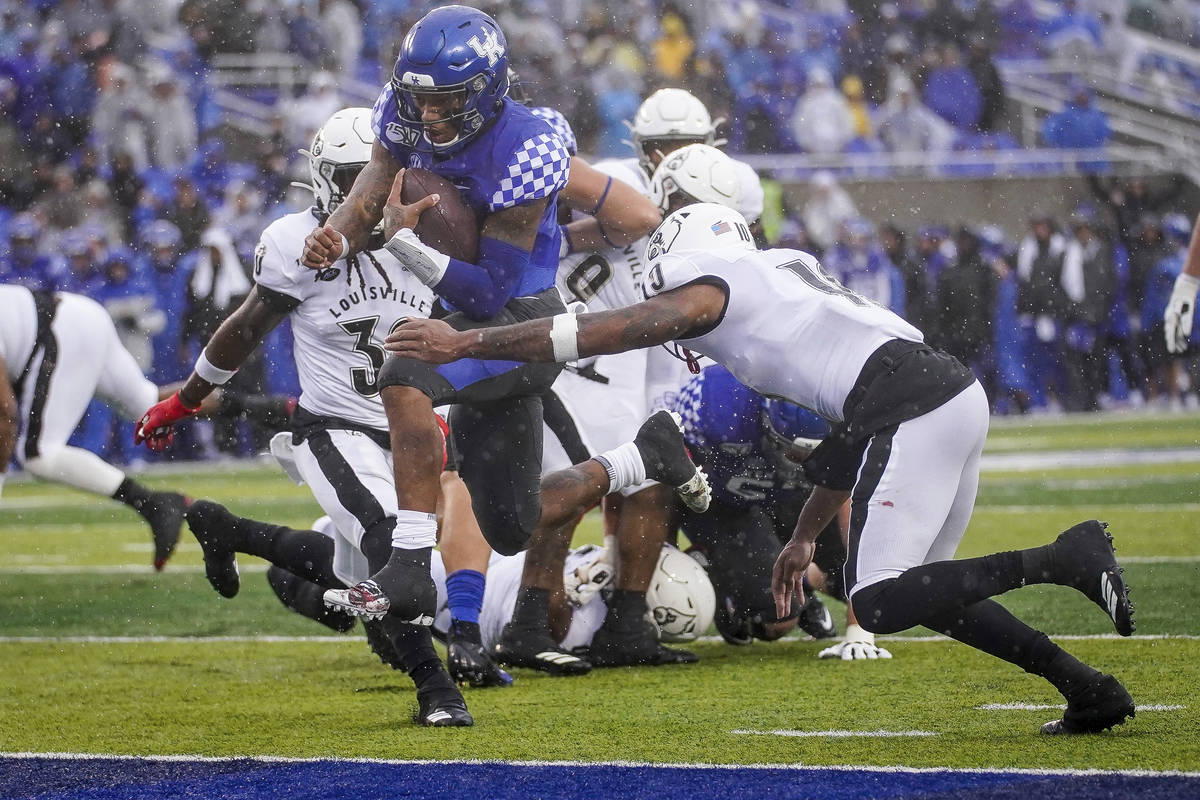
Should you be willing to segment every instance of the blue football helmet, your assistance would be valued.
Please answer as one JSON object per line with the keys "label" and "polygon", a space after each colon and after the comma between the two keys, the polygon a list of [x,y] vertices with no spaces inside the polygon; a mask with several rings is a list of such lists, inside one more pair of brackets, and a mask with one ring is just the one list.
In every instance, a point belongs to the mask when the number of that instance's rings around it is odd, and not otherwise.
{"label": "blue football helmet", "polygon": [[[457,125],[457,135],[450,142],[434,143],[426,134],[421,138],[440,153],[451,153],[459,149],[501,111],[509,87],[507,45],[504,35],[494,20],[482,11],[464,6],[453,5],[434,9],[414,24],[404,39],[392,76],[391,83],[401,121],[424,134],[430,125],[449,123]],[[416,95],[454,94],[461,102],[457,111],[442,119],[425,122],[416,100]]]}
{"label": "blue football helmet", "polygon": [[829,423],[814,412],[787,401],[776,399],[766,399],[763,405],[762,413],[764,433],[764,447],[777,463],[777,468],[789,462],[795,463],[806,458],[829,432]]}

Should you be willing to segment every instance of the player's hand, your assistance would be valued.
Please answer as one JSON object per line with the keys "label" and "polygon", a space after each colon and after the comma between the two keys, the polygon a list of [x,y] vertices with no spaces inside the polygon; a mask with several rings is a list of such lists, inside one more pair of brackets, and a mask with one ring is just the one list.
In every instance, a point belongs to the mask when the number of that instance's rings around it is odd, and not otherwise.
{"label": "player's hand", "polygon": [[407,319],[385,338],[385,349],[396,356],[411,358],[430,363],[447,363],[462,358],[463,333],[456,330],[441,320],[425,319]]}
{"label": "player's hand", "polygon": [[779,554],[773,569],[771,589],[775,602],[777,618],[782,619],[790,617],[793,592],[797,598],[797,602],[802,606],[805,600],[802,584],[803,576],[814,555],[815,547],[812,542],[793,537]]}
{"label": "player's hand", "polygon": [[1164,312],[1164,328],[1166,348],[1170,353],[1181,354],[1186,351],[1192,330],[1196,296],[1199,281],[1183,272],[1177,278],[1171,295]]}
{"label": "player's hand", "polygon": [[847,628],[845,636],[841,642],[823,650],[817,655],[821,659],[829,659],[838,658],[844,661],[891,659],[892,655],[889,651],[875,644],[874,634],[866,631],[857,625],[852,625]]}
{"label": "player's hand", "polygon": [[342,257],[345,249],[345,244],[342,234],[327,224],[313,230],[305,239],[304,248],[300,260],[302,265],[311,269],[323,269],[329,266]]}
{"label": "player's hand", "polygon": [[390,239],[402,228],[414,229],[418,222],[421,213],[437,204],[440,200],[440,195],[436,194],[428,195],[412,204],[406,205],[402,199],[402,190],[405,170],[401,168],[396,175],[390,193],[383,210],[383,229],[385,239]]}
{"label": "player's hand", "polygon": [[175,393],[151,407],[141,419],[135,429],[134,438],[135,445],[145,443],[148,448],[155,451],[163,450],[172,442],[174,433],[173,426],[176,422],[196,414],[200,407],[189,408],[183,404],[178,392]]}

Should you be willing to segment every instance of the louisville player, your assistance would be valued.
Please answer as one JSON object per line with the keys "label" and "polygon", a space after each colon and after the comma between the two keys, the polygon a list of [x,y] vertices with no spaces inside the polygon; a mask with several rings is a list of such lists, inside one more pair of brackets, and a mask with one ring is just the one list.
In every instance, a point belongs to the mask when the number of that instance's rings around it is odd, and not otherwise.
{"label": "louisville player", "polygon": [[873,633],[890,633],[921,624],[1048,679],[1067,699],[1066,713],[1042,727],[1049,734],[1093,732],[1109,728],[1134,715],[1133,701],[1119,681],[1080,662],[990,598],[1028,584],[1051,583],[1074,587],[1106,611],[1121,636],[1133,633],[1132,605],[1105,526],[1094,520],[1076,525],[1046,546],[950,561],[967,526],[977,491],[979,462],[990,418],[986,394],[969,370],[954,359],[927,346],[917,328],[830,280],[812,255],[788,249],[757,250],[744,217],[722,206],[696,203],[669,216],[651,238],[644,287],[648,301],[623,309],[556,320],[534,321],[464,335],[435,320],[408,322],[387,338],[390,352],[447,364],[460,357],[560,361],[676,341],[725,365],[741,382],[766,395],[780,397],[816,411],[837,426],[804,464],[816,487],[801,512],[794,535],[777,560],[772,582],[778,616],[788,615],[794,594],[803,599],[802,577],[813,557],[814,541],[848,499],[852,503],[846,583],[861,625]]}

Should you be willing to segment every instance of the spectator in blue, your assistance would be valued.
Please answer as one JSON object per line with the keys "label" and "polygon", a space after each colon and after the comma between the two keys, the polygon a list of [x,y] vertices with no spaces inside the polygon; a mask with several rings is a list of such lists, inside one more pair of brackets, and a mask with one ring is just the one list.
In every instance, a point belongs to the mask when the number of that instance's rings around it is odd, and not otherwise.
{"label": "spectator in blue", "polygon": [[180,229],[168,220],[157,220],[146,227],[142,234],[144,269],[156,297],[156,306],[165,314],[166,324],[153,338],[153,359],[149,377],[160,386],[185,379],[190,373],[193,361],[189,359],[183,340],[183,323],[188,307],[188,284],[192,274],[180,266],[184,255]]}
{"label": "spectator in blue", "polygon": [[996,11],[998,26],[997,55],[1002,58],[1033,58],[1041,55],[1039,35],[1042,24],[1032,0],[1010,0]]}
{"label": "spectator in blue", "polygon": [[166,325],[166,314],[158,306],[158,297],[146,271],[148,264],[136,257],[133,251],[123,245],[112,248],[108,253],[101,268],[102,281],[93,297],[104,306],[113,320],[122,343],[143,370],[148,372],[153,362],[153,349],[151,337],[161,331]]}
{"label": "spectator in blue", "polygon": [[46,98],[55,120],[62,128],[74,146],[81,146],[87,134],[96,93],[90,70],[83,57],[87,47],[83,34],[71,35],[69,47],[52,49],[48,63],[44,65],[39,88]]}
{"label": "spectator in blue", "polygon": [[59,241],[59,248],[69,267],[64,290],[96,299],[104,280],[100,267],[87,234],[81,229],[76,228],[64,232]]}
{"label": "spectator in blue", "polygon": [[990,396],[997,413],[1026,413],[1031,407],[1033,388],[1028,372],[1017,305],[1019,286],[1013,267],[1015,255],[1007,243],[1004,231],[997,226],[986,226],[979,229],[980,255],[996,275],[993,326],[993,369]]}
{"label": "spectator in blue", "polygon": [[926,105],[960,131],[973,130],[977,125],[983,112],[983,96],[972,72],[963,62],[962,56],[956,45],[948,44],[935,50],[926,72],[923,98]]}
{"label": "spectator in blue", "polygon": [[[1173,251],[1157,263],[1147,279],[1141,310],[1143,350],[1146,356],[1149,375],[1149,399],[1174,409],[1181,407],[1179,379],[1182,359],[1167,352],[1163,330],[1163,316],[1176,279],[1183,269],[1192,228],[1186,216],[1176,213],[1163,216],[1162,226],[1164,235]],[[1197,342],[1199,315],[1193,321],[1190,342]],[[1188,345],[1190,351],[1195,345]]]}
{"label": "spectator in blue", "polygon": [[906,232],[894,224],[889,223],[882,226],[879,233],[880,245],[889,259],[899,272],[904,283],[906,318],[923,331],[928,330],[924,321],[926,317],[930,291],[928,287],[923,262],[918,259],[909,242]]}
{"label": "spectator in blue", "polygon": [[1070,301],[1063,287],[1062,278],[1066,240],[1056,229],[1053,219],[1043,212],[1035,211],[1029,221],[1030,233],[1019,245],[1016,261],[1018,285],[1018,309],[1022,333],[1022,346],[1028,360],[1030,376],[1033,387],[1033,406],[1059,411],[1066,395],[1061,353],[1064,325],[1070,306]]}
{"label": "spectator in blue", "polygon": [[1042,137],[1046,146],[1067,149],[1081,149],[1103,147],[1112,135],[1107,115],[1093,105],[1093,96],[1090,88],[1079,79],[1073,78],[1068,86],[1070,98],[1063,110],[1048,116],[1043,122]]}
{"label": "spectator in blue", "polygon": [[600,121],[600,128],[595,144],[597,157],[608,157],[624,155],[629,151],[627,141],[629,134],[628,121],[633,119],[641,102],[639,77],[620,67],[613,65],[603,71],[595,87]]}
{"label": "spectator in blue", "polygon": [[1085,9],[1080,9],[1077,0],[1062,0],[1062,10],[1060,14],[1049,19],[1042,28],[1043,46],[1048,55],[1060,54],[1064,51],[1097,51],[1103,47],[1103,28],[1100,18]]}
{"label": "spectator in blue", "polygon": [[905,317],[905,289],[903,277],[891,262],[877,240],[873,224],[864,217],[852,217],[841,224],[841,233],[836,244],[824,254],[823,265],[834,278],[856,293],[889,309],[900,316]]}
{"label": "spectator in blue", "polygon": [[43,227],[32,213],[21,213],[12,218],[8,227],[8,245],[5,252],[0,252],[0,282],[20,285],[35,291],[55,291],[65,288],[68,279],[66,264],[59,258],[38,252]]}
{"label": "spectator in blue", "polygon": [[831,45],[823,28],[814,24],[809,27],[806,36],[806,43],[796,56],[797,62],[803,73],[806,77],[811,76],[814,70],[822,70],[831,77],[834,82],[838,82],[842,73],[841,59],[838,50]]}

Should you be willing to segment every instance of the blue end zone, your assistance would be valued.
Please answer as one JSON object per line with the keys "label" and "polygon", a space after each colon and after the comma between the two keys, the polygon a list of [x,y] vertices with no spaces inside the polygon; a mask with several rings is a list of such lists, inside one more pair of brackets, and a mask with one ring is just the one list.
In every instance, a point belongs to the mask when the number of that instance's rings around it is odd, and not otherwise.
{"label": "blue end zone", "polygon": [[554,797],[756,797],[840,800],[855,798],[949,798],[1006,800],[1140,797],[1158,800],[1181,800],[1200,796],[1200,776],[927,771],[749,767],[685,767],[480,763],[387,763],[344,761],[293,762],[246,759],[204,761],[121,758],[36,757],[0,758],[0,797],[45,800],[149,800],[161,798],[311,798],[352,797],[356,799],[482,796],[502,799]]}

